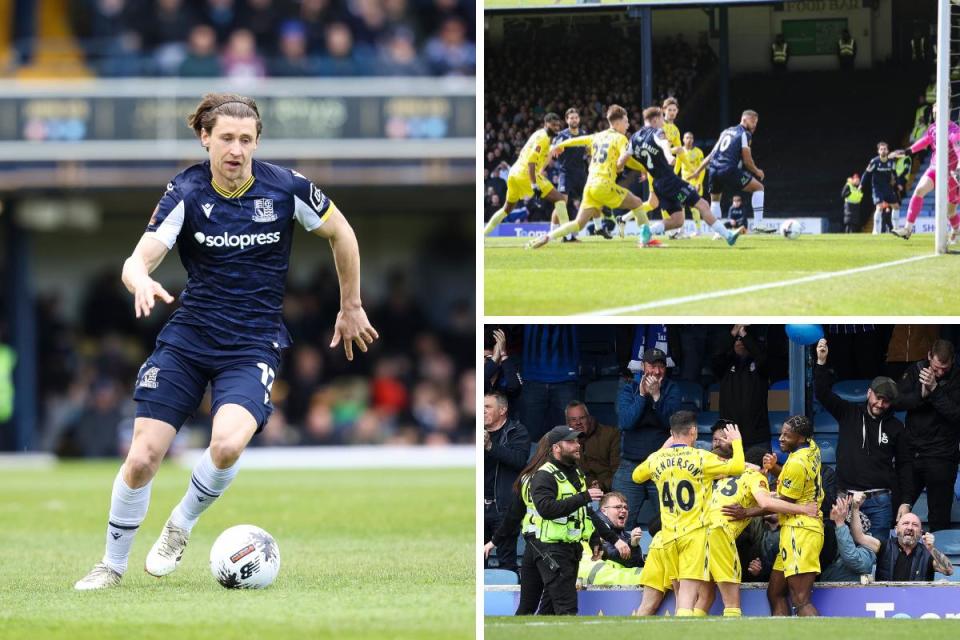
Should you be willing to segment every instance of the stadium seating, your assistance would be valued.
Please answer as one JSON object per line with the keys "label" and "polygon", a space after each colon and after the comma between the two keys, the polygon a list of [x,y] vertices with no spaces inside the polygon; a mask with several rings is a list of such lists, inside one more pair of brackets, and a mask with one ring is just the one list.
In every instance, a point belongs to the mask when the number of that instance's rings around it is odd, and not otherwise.
{"label": "stadium seating", "polygon": [[515,585],[519,584],[519,580],[517,574],[512,571],[497,569],[484,569],[484,585]]}
{"label": "stadium seating", "polygon": [[960,582],[960,566],[954,565],[953,574],[949,576],[942,574],[939,572],[935,572],[935,581],[944,580],[948,582]]}
{"label": "stadium seating", "polygon": [[591,415],[595,417],[599,423],[612,426],[618,425],[615,406],[616,396],[619,383],[619,378],[608,378],[594,381],[586,385],[584,392],[584,401]]}
{"label": "stadium seating", "polygon": [[698,433],[700,436],[712,434],[712,427],[720,417],[719,413],[714,411],[703,411],[698,414]]}
{"label": "stadium seating", "polygon": [[814,414],[814,431],[816,435],[823,434],[823,433],[834,434],[838,433],[839,425],[836,419],[830,414],[824,411]]}
{"label": "stadium seating", "polygon": [[789,390],[789,379],[784,379],[782,380],[775,381],[770,385],[769,390],[773,391],[776,390]]}
{"label": "stadium seating", "polygon": [[782,424],[790,415],[788,411],[769,411],[768,415],[770,426],[770,434],[779,434]]}
{"label": "stadium seating", "polygon": [[829,436],[825,437],[820,436],[815,438],[821,450],[821,459],[823,464],[836,464],[836,439]]}
{"label": "stadium seating", "polygon": [[847,380],[838,382],[833,385],[833,392],[843,399],[852,402],[862,402],[866,401],[867,391],[871,382],[870,380]]}
{"label": "stadium seating", "polygon": [[652,536],[647,530],[643,530],[641,535],[640,542],[640,547],[642,551],[645,556],[649,553],[649,549],[652,542]]}
{"label": "stadium seating", "polygon": [[960,555],[960,530],[952,529],[933,532],[935,539],[935,544],[938,549],[951,556],[956,556]]}

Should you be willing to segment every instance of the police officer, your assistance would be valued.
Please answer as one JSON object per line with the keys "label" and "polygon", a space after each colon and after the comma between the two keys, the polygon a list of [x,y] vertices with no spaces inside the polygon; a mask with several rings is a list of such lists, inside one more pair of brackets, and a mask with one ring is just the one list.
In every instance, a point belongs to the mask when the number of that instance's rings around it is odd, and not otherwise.
{"label": "police officer", "polygon": [[859,174],[855,173],[846,181],[841,194],[844,201],[844,209],[843,220],[845,233],[855,233],[859,227],[861,202],[863,197]]}
{"label": "police officer", "polygon": [[856,54],[856,41],[850,34],[848,30],[844,29],[838,43],[837,50],[839,61],[841,71],[852,71],[854,67],[854,63]]}
{"label": "police officer", "polygon": [[771,46],[771,61],[775,72],[782,72],[786,70],[787,63],[789,55],[788,45],[785,41],[782,33],[776,35],[775,41]]}
{"label": "police officer", "polygon": [[547,435],[551,455],[530,480],[531,494],[538,521],[535,539],[530,541],[536,556],[536,566],[542,579],[544,590],[540,610],[545,613],[552,611],[558,615],[576,615],[578,611],[576,584],[579,561],[583,551],[581,541],[589,541],[591,547],[596,547],[602,539],[612,544],[623,558],[631,556],[631,548],[588,507],[589,503],[602,497],[602,490],[595,488],[587,489],[585,478],[577,467],[580,456],[579,432],[567,426],[555,426]]}

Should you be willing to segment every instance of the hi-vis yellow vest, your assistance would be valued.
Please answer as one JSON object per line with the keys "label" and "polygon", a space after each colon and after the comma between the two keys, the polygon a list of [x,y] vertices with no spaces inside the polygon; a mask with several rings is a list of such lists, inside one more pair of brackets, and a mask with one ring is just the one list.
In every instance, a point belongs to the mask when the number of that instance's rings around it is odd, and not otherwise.
{"label": "hi-vis yellow vest", "polygon": [[[582,506],[571,514],[551,520],[540,517],[536,534],[537,539],[546,543],[574,543],[590,539],[594,529],[593,524],[588,515],[586,506]],[[580,493],[561,470],[551,462],[547,462],[538,469],[552,473],[557,483],[558,491],[557,500],[571,497]],[[586,486],[586,481],[582,472],[576,470],[582,488]]]}
{"label": "hi-vis yellow vest", "polygon": [[844,201],[854,204],[861,203],[863,195],[862,190],[859,186],[853,184],[848,180],[847,184],[850,190],[849,194]]}

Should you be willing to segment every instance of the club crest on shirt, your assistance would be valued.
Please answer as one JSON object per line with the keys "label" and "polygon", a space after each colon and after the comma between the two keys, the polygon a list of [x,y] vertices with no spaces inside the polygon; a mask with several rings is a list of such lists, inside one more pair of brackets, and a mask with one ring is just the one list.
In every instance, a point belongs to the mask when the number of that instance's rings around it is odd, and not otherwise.
{"label": "club crest on shirt", "polygon": [[254,214],[251,221],[262,223],[271,222],[277,220],[277,216],[274,212],[274,203],[272,199],[256,199],[254,202]]}
{"label": "club crest on shirt", "polygon": [[155,389],[158,387],[158,379],[159,367],[151,367],[144,372],[137,386],[140,387]]}

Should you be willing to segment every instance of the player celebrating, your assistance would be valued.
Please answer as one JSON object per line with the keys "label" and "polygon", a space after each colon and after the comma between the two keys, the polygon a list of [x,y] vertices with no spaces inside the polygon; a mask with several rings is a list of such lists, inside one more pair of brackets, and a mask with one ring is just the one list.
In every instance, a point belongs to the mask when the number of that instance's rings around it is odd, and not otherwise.
{"label": "player celebrating", "polygon": [[692,616],[699,587],[709,578],[706,514],[711,479],[719,476],[740,474],[745,469],[741,437],[736,425],[725,426],[725,434],[732,444],[733,454],[729,462],[713,454],[693,447],[697,434],[696,415],[690,411],[679,411],[670,418],[671,440],[668,446],[653,453],[633,471],[632,478],[638,485],[652,478],[660,495],[661,534],[667,575],[680,580],[676,594],[676,616]]}
{"label": "player celebrating", "polygon": [[147,230],[123,266],[122,281],[134,297],[136,317],[149,316],[157,297],[169,304],[175,299],[149,275],[180,238],[179,254],[189,278],[179,306],[159,334],[155,350],[141,367],[134,395],[137,406],[133,437],[126,459],[114,481],[103,558],[74,588],[82,591],[118,586],[126,569],[131,545],[148,508],[152,479],[179,429],[200,403],[209,382],[212,388],[212,430],[210,444],[195,466],[185,495],[174,509],[146,560],[145,571],[158,577],[171,573],[179,563],[193,527],[203,512],[227,489],[237,472],[236,462],[254,434],[263,428],[272,411],[270,395],[283,350],[291,343],[281,315],[294,223],[330,241],[338,273],[341,303],[331,347],[343,341],[347,358],[352,360],[354,343],[362,352],[379,336],[368,321],[360,300],[358,242],[349,224],[331,200],[306,178],[288,169],[254,160],[262,125],[255,101],[235,94],[206,94],[188,121],[210,158],[181,172],[168,185],[147,226]]}
{"label": "player celebrating", "polygon": [[[927,129],[925,134],[908,149],[912,155],[928,147],[932,150],[929,166],[917,185],[908,205],[907,222],[903,228],[893,229],[892,233],[905,240],[909,239],[913,234],[915,222],[922,206],[923,198],[935,187],[936,173],[936,124],[935,120]],[[960,142],[960,125],[950,120],[948,126],[948,161],[947,165],[951,172],[948,178],[948,219],[951,229],[949,242],[953,244],[957,241],[960,218],[956,213],[956,208],[960,201],[960,186],[952,173],[955,168],[959,168],[957,147]],[[889,155],[895,159],[906,155],[905,150],[897,150]],[[936,102],[931,113],[936,114]]]}
{"label": "player celebrating", "polygon": [[682,227],[684,218],[684,206],[696,207],[714,231],[724,237],[731,247],[735,244],[741,230],[729,231],[711,211],[694,187],[677,176],[674,169],[675,159],[662,129],[663,119],[661,110],[657,107],[650,107],[643,112],[645,126],[632,136],[629,147],[621,157],[618,166],[642,169],[653,176],[653,192],[664,210],[670,213],[668,220],[642,224],[640,235],[640,246],[651,246],[652,235],[659,235],[670,229]]}
{"label": "player celebrating", "polygon": [[892,227],[897,228],[899,224],[899,211],[900,205],[899,200],[895,194],[895,179],[894,174],[895,162],[893,157],[889,155],[889,145],[882,141],[877,143],[878,156],[871,159],[864,171],[864,176],[871,173],[873,202],[875,206],[873,234],[878,236],[882,231],[882,214],[885,204],[889,204],[892,208],[891,219]]}
{"label": "player celebrating", "polygon": [[[744,455],[758,455],[761,460],[747,460],[751,463],[739,477],[731,476],[714,480],[714,485],[708,509],[708,527],[709,563],[711,579],[718,585],[724,604],[724,617],[737,617],[741,616],[740,603],[740,586],[742,574],[736,543],[737,539],[750,522],[746,517],[770,512],[800,515],[816,516],[819,508],[816,504],[801,505],[778,499],[770,493],[765,475],[756,468],[762,460],[763,451],[754,447]],[[730,422],[720,419],[713,426],[713,452],[725,459],[730,459],[733,453],[731,443],[727,440],[724,428]],[[731,520],[727,515],[732,505],[740,508],[737,512],[738,517]]]}
{"label": "player celebrating", "polygon": [[736,192],[741,191],[751,193],[751,202],[755,227],[762,223],[764,206],[764,188],[762,182],[765,176],[764,172],[755,165],[750,147],[758,122],[758,113],[752,110],[745,110],[742,114],[740,123],[723,131],[714,147],[692,175],[697,176],[708,166],[710,170],[711,211],[716,218],[721,217],[720,201],[724,191]]}
{"label": "player celebrating", "polygon": [[516,206],[518,202],[536,195],[554,204],[554,210],[551,217],[551,224],[568,223],[567,196],[558,192],[542,173],[549,158],[551,140],[559,133],[561,126],[561,119],[556,113],[547,113],[544,117],[544,127],[533,133],[520,151],[517,161],[513,164],[508,175],[506,201],[503,207],[495,212],[484,228],[484,235],[489,235]]}
{"label": "player celebrating", "polygon": [[[768,598],[772,616],[789,616],[787,592],[799,616],[813,616],[820,615],[811,601],[813,583],[820,571],[819,556],[823,545],[824,529],[818,508],[817,516],[780,514],[780,532],[779,553],[775,561],[768,586]],[[780,448],[789,455],[779,474],[777,493],[784,500],[802,505],[813,503],[819,507],[824,495],[821,485],[821,451],[812,438],[813,426],[809,419],[801,415],[788,418],[782,425],[779,440]]]}
{"label": "player celebrating", "polygon": [[627,208],[646,218],[646,213],[656,206],[654,201],[645,203],[615,182],[618,171],[618,160],[628,142],[624,134],[628,126],[628,117],[625,108],[614,104],[608,108],[606,116],[611,128],[594,134],[569,139],[555,145],[553,154],[558,154],[568,147],[587,146],[591,149],[590,166],[581,204],[575,219],[528,243],[527,248],[540,248],[551,240],[573,233],[577,233],[592,219],[600,215],[603,206],[614,208]]}

